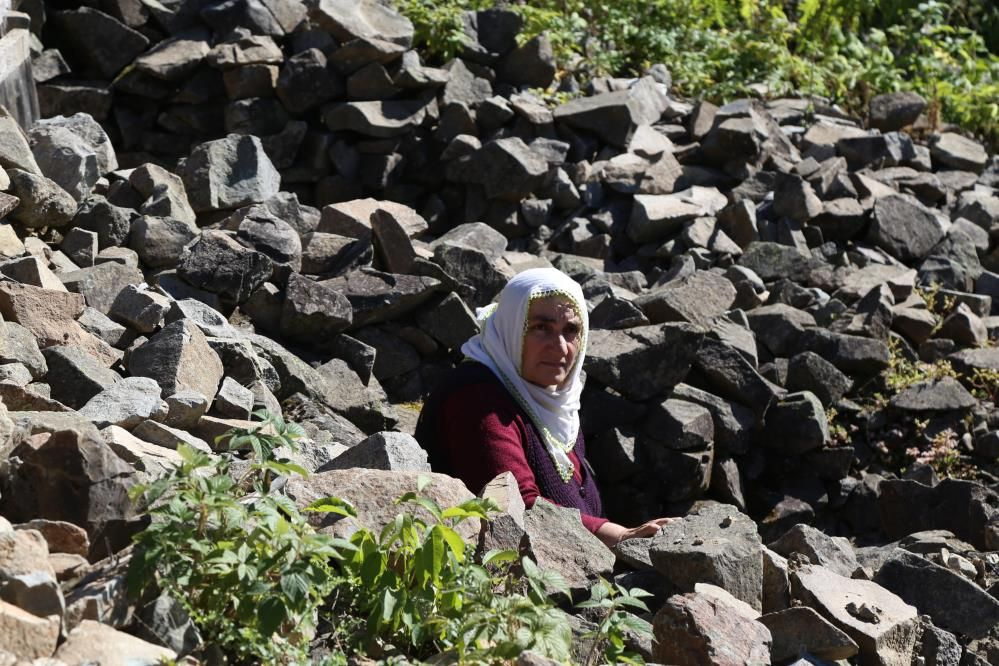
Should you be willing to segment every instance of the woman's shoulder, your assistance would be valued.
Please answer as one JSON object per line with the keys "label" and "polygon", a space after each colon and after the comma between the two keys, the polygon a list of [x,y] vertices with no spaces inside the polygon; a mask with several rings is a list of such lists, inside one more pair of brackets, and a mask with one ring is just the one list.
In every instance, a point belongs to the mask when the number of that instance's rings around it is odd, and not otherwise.
{"label": "woman's shoulder", "polygon": [[446,412],[460,411],[468,415],[478,415],[494,413],[509,417],[517,413],[517,404],[502,383],[488,367],[478,362],[464,362],[447,375],[434,391],[434,395]]}

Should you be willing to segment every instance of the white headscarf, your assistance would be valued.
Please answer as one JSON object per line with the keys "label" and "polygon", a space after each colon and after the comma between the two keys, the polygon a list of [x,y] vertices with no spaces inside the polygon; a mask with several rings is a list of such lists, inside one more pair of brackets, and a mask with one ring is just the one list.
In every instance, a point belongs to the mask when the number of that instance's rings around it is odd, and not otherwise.
{"label": "white headscarf", "polygon": [[[588,318],[585,300],[580,286],[565,274],[553,268],[537,268],[523,271],[510,280],[501,292],[496,303],[477,310],[477,316],[482,326],[481,333],[469,339],[460,349],[466,357],[484,364],[499,378],[532,420],[561,477],[567,482],[573,474],[573,466],[568,456],[578,437],[580,398],[583,386],[581,375],[588,334]],[[562,296],[569,300],[581,321],[580,341],[577,354],[564,385],[553,391],[526,381],[521,375],[522,354],[528,311],[533,300],[552,296]]]}

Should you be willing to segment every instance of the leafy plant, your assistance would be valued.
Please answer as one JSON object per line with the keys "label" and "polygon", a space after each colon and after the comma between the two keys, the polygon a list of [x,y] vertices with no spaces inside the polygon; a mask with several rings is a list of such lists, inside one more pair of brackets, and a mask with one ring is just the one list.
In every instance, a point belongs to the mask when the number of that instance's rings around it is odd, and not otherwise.
{"label": "leafy plant", "polygon": [[[601,619],[596,630],[590,636],[594,641],[590,652],[585,661],[586,665],[602,663],[597,656],[602,656],[607,663],[644,663],[642,659],[628,651],[626,643],[626,635],[628,631],[641,635],[650,636],[652,632],[651,624],[625,609],[630,608],[639,612],[648,612],[648,608],[642,599],[653,595],[639,588],[628,589],[616,584],[611,584],[604,580],[600,580],[590,588],[590,599],[580,603],[577,607],[600,609]],[[603,647],[603,655],[599,654]]]}

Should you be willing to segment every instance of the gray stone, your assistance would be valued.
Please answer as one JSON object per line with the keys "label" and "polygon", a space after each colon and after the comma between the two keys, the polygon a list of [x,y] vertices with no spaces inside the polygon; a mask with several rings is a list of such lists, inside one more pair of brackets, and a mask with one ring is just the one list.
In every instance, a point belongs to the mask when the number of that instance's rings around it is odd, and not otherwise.
{"label": "gray stone", "polygon": [[98,236],[98,247],[102,249],[125,244],[129,237],[131,222],[134,211],[111,204],[104,198],[94,196],[80,203],[72,222],[73,226],[96,232]]}
{"label": "gray stone", "polygon": [[654,638],[652,659],[662,663],[687,665],[700,664],[729,664],[772,663],[770,649],[772,639],[769,629],[758,622],[754,621],[725,601],[702,594],[673,595],[656,614],[653,623]]}
{"label": "gray stone", "polygon": [[931,487],[913,480],[895,479],[881,480],[877,487],[877,508],[879,512],[881,528],[889,539],[899,539],[914,533],[934,529],[945,529],[981,550],[989,550],[991,541],[989,523],[995,520],[999,515],[995,507],[999,504],[999,498],[995,492],[976,482],[948,478]]}
{"label": "gray stone", "polygon": [[815,327],[804,330],[797,340],[798,350],[815,352],[849,375],[871,376],[888,367],[888,346],[883,342],[858,336],[838,333]]}
{"label": "gray stone", "polygon": [[551,42],[547,35],[541,34],[529,40],[509,53],[499,65],[498,75],[501,80],[516,86],[525,86],[546,89],[552,82],[556,73],[556,63]]}
{"label": "gray stone", "polygon": [[849,636],[809,607],[801,606],[763,615],[758,621],[770,630],[773,640],[771,648],[771,656],[773,660],[782,662],[807,653],[827,661],[834,661],[847,659],[857,654],[859,650],[858,646]]}
{"label": "gray stone", "polygon": [[290,225],[273,214],[264,206],[254,206],[239,211],[228,221],[233,223],[238,219],[242,218],[236,227],[239,240],[267,256],[271,259],[275,266],[285,270],[300,271],[302,259],[302,243],[297,231]]}
{"label": "gray stone", "polygon": [[146,419],[137,424],[132,430],[133,435],[142,440],[174,451],[181,443],[203,453],[211,453],[212,449],[207,442],[180,429],[174,428],[154,420]]}
{"label": "gray stone", "polygon": [[195,427],[200,419],[205,413],[210,405],[207,397],[192,389],[183,389],[166,398],[167,414],[163,421],[165,425],[185,430],[189,430]]}
{"label": "gray stone", "polygon": [[614,565],[614,554],[583,526],[577,509],[563,508],[539,497],[532,507],[525,512],[524,523],[530,545],[530,554],[541,569],[555,571],[562,575],[570,590],[588,589],[600,576],[608,577]]}
{"label": "gray stone", "polygon": [[168,218],[187,223],[193,227],[196,221],[196,215],[189,202],[183,179],[155,164],[147,163],[133,170],[127,182],[145,199],[138,209],[142,214],[154,217]]}
{"label": "gray stone", "polygon": [[311,12],[310,17],[321,28],[328,31],[342,43],[355,39],[387,41],[408,48],[413,44],[414,29],[411,21],[395,10],[374,0],[364,0],[357,2],[350,0],[321,0]]}
{"label": "gray stone", "polygon": [[158,328],[171,304],[171,300],[167,297],[155,292],[147,290],[135,285],[129,285],[120,291],[108,311],[109,317],[122,323],[143,334],[151,333]]}
{"label": "gray stone", "polygon": [[45,374],[45,381],[52,387],[51,398],[75,409],[81,408],[91,399],[120,380],[119,375],[100,363],[95,357],[76,347],[61,346],[47,348],[44,352],[49,371]]}
{"label": "gray stone", "polygon": [[547,160],[519,138],[511,137],[486,142],[480,149],[469,155],[452,161],[447,164],[447,172],[448,178],[457,182],[474,183],[484,187],[486,196],[491,199],[500,199],[518,201],[541,187],[549,168]]}
{"label": "gray stone", "polygon": [[944,236],[944,230],[935,213],[918,203],[900,195],[879,198],[874,204],[873,217],[870,232],[871,241],[894,257],[902,261],[913,261],[925,257],[930,251]]}
{"label": "gray stone", "polygon": [[222,416],[230,418],[249,420],[253,407],[254,396],[253,392],[241,385],[232,378],[227,376],[223,380],[212,406],[214,412]]}
{"label": "gray stone", "polygon": [[969,346],[983,346],[988,339],[988,332],[982,319],[977,315],[964,303],[959,303],[957,307],[948,315],[935,333],[935,337],[953,340],[960,345]]}
{"label": "gray stone", "polygon": [[11,219],[19,222],[29,228],[62,227],[68,225],[76,212],[77,205],[73,197],[52,180],[45,177],[16,169],[8,169],[7,172],[11,180],[11,194],[20,200],[20,204],[10,215]]}
{"label": "gray stone", "polygon": [[180,261],[185,247],[198,235],[198,228],[191,223],[170,217],[154,217],[144,214],[132,223],[129,238],[129,245],[137,254],[145,266],[156,268],[161,267],[176,267]]}
{"label": "gray stone", "polygon": [[166,405],[160,398],[160,389],[154,380],[144,377],[128,377],[112,385],[90,399],[78,412],[101,428],[112,424],[130,430],[146,419],[162,419],[167,413]]}
{"label": "gray stone", "polygon": [[6,108],[1,108],[0,113],[0,166],[6,170],[19,169],[40,176],[42,172],[31,151],[27,136],[20,126],[17,120]]}
{"label": "gray stone", "polygon": [[214,396],[223,376],[222,363],[215,351],[208,344],[204,335],[196,325],[187,320],[179,320],[165,327],[146,342],[133,350],[128,359],[128,370],[135,377],[149,377],[155,380],[161,388],[163,396],[172,395],[183,389],[192,389],[206,396]]}
{"label": "gray stone", "polygon": [[133,62],[136,70],[167,81],[180,81],[190,76],[204,60],[210,49],[206,34],[193,31],[187,35],[175,37],[161,42],[139,57]]}
{"label": "gray stone", "polygon": [[126,331],[125,327],[113,321],[100,311],[88,306],[77,320],[83,329],[102,340],[113,347],[118,346],[122,339]]}
{"label": "gray stone", "polygon": [[589,377],[617,391],[628,400],[643,401],[667,391],[680,382],[687,373],[694,359],[695,353],[703,338],[703,332],[689,324],[665,324],[656,326],[638,327],[619,331],[595,330],[590,331],[584,369]]}
{"label": "gray stone", "polygon": [[59,249],[66,254],[78,267],[89,267],[94,265],[96,257],[99,251],[99,235],[95,232],[73,227],[64,237]]}
{"label": "gray stone", "polygon": [[225,298],[242,303],[262,284],[271,276],[272,262],[266,255],[245,247],[224,232],[207,231],[202,234],[182,260],[178,269],[180,276],[194,286],[216,293]]}
{"label": "gray stone", "polygon": [[424,102],[415,100],[381,100],[357,102],[339,103],[326,107],[323,114],[323,121],[327,128],[334,132],[347,130],[371,137],[385,139],[407,134],[422,124],[427,113],[427,107]]}
{"label": "gray stone", "polygon": [[807,557],[812,564],[820,565],[844,577],[851,577],[856,570],[860,566],[848,540],[843,537],[832,537],[811,526],[804,524],[797,524],[778,539],[768,544],[768,548],[786,557],[790,557],[794,553],[799,553]]}
{"label": "gray stone", "polygon": [[[347,418],[367,432],[375,432],[386,429],[388,424],[396,422],[396,414],[388,403],[388,398],[377,380],[369,374],[366,380],[362,379],[347,362],[335,357],[318,368],[318,373],[324,379],[323,394],[324,402],[337,413]],[[363,345],[374,352],[374,348]]]}
{"label": "gray stone", "polygon": [[0,587],[0,599],[14,605],[39,617],[46,617],[51,615],[62,616],[65,611],[65,603],[62,592],[57,581],[53,575],[45,571],[34,571],[34,572],[10,575],[5,572],[3,583]]}
{"label": "gray stone", "polygon": [[760,550],[762,546],[755,524],[733,506],[718,504],[705,504],[690,513],[680,521],[666,524],[654,538],[648,553],[656,569],[680,590],[692,591],[696,582],[707,582],[719,586],[757,610],[761,609],[763,571]]}
{"label": "gray stone", "polygon": [[180,655],[191,654],[202,642],[202,637],[193,621],[181,603],[166,593],[161,593],[155,600],[140,607],[137,613],[138,637],[157,645],[162,645]]}
{"label": "gray stone", "polygon": [[850,579],[838,575],[820,566],[805,565],[791,571],[792,596],[812,608],[852,638],[859,646],[859,660],[881,666],[900,666],[911,663],[918,630],[918,616],[915,608],[907,604],[900,598],[871,581]]}
{"label": "gray stone", "polygon": [[727,205],[728,201],[716,188],[694,186],[686,190],[671,194],[636,194],[626,233],[633,240],[638,243],[659,241],[680,229],[684,224],[697,218],[715,215]]}
{"label": "gray stone", "polygon": [[683,400],[703,406],[711,413],[713,423],[715,443],[720,450],[730,453],[742,454],[748,451],[753,431],[756,425],[756,418],[752,411],[739,404],[686,384],[678,384],[671,393],[671,397]]}
{"label": "gray stone", "polygon": [[906,388],[891,398],[890,404],[893,408],[909,412],[946,411],[953,410],[966,410],[975,407],[979,402],[953,377],[945,376],[937,379],[931,379],[918,382]]}
{"label": "gray stone", "polygon": [[280,185],[280,176],[263,149],[259,139],[254,136],[229,135],[225,138],[203,143],[195,147],[185,163],[182,176],[192,208],[198,212],[231,209],[253,203],[266,201],[278,193]]}
{"label": "gray stone", "polygon": [[130,64],[147,48],[149,41],[145,36],[106,14],[90,7],[82,7],[75,10],[55,12],[49,19],[58,28],[61,38],[66,41],[59,47],[78,55],[83,65],[83,73],[95,78],[111,81],[125,67]]}
{"label": "gray stone", "polygon": [[930,144],[931,155],[934,161],[946,167],[954,169],[970,171],[977,173],[981,173],[988,159],[988,155],[982,144],[955,133],[946,132],[932,137]]}
{"label": "gray stone", "polygon": [[833,365],[814,352],[807,351],[792,356],[789,360],[785,387],[791,392],[808,391],[814,394],[826,406],[832,406],[850,390],[853,385],[853,381]]}
{"label": "gray stone", "polygon": [[695,365],[703,373],[712,392],[750,408],[760,417],[771,404],[783,394],[783,390],[765,379],[754,366],[739,350],[724,342],[706,337],[695,354]]}
{"label": "gray stone", "polygon": [[30,136],[33,153],[43,172],[77,201],[81,201],[87,197],[102,174],[99,169],[97,156],[93,149],[85,140],[64,126],[40,124],[32,128]]}
{"label": "gray stone", "polygon": [[40,379],[46,374],[48,370],[46,361],[40,350],[34,335],[23,326],[17,323],[8,321],[0,323],[0,363],[21,363],[29,369],[33,378]]}
{"label": "gray stone", "polygon": [[144,641],[100,622],[84,619],[68,636],[55,653],[54,658],[66,663],[87,663],[99,660],[103,663],[135,663],[150,664],[177,659],[177,653],[170,649]]}
{"label": "gray stone", "polygon": [[778,178],[776,189],[774,193],[774,213],[786,217],[799,224],[805,224],[823,212],[823,204],[808,182],[797,176],[789,175]]}
{"label": "gray stone", "polygon": [[785,455],[797,456],[819,448],[829,440],[829,433],[826,415],[822,404],[816,396],[807,390],[789,394],[775,402],[766,413],[765,432],[765,441],[768,446],[775,448]]}
{"label": "gray stone", "polygon": [[730,308],[736,296],[736,289],[729,280],[709,271],[697,271],[692,275],[667,283],[661,288],[652,290],[634,299],[633,303],[638,306],[653,324],[674,321],[683,321],[703,325]]}
{"label": "gray stone", "polygon": [[463,343],[479,332],[479,327],[474,315],[457,294],[451,292],[435,305],[421,309],[416,315],[417,321],[421,329],[430,335],[448,349],[459,349]]}
{"label": "gray stone", "polygon": [[916,122],[920,114],[925,110],[927,103],[924,98],[913,92],[903,91],[876,95],[870,100],[869,111],[869,122],[870,126],[886,132],[899,130]]}
{"label": "gray stone", "polygon": [[430,472],[431,468],[427,460],[427,453],[409,434],[393,432],[379,432],[352,447],[321,467],[318,472],[359,468],[393,471]]}
{"label": "gray stone", "polygon": [[32,377],[31,372],[27,367],[20,363],[8,363],[0,365],[0,382],[9,382],[21,387],[25,387],[32,382]]}
{"label": "gray stone", "polygon": [[170,324],[181,319],[187,319],[194,323],[206,336],[216,338],[237,338],[241,335],[219,311],[200,301],[188,298],[171,301],[169,310],[165,316],[165,323]]}
{"label": "gray stone", "polygon": [[385,273],[369,269],[361,269],[340,277],[316,283],[326,289],[346,297],[353,311],[353,319],[348,321],[352,329],[399,318],[417,309],[438,291],[440,283],[436,279],[428,277]]}
{"label": "gray stone", "polygon": [[282,332],[285,336],[307,342],[323,341],[349,327],[353,319],[353,311],[350,302],[341,290],[296,274],[292,274],[288,283],[280,324]]}
{"label": "gray stone", "polygon": [[33,256],[7,260],[0,263],[0,273],[18,282],[49,290],[62,291],[66,290],[59,278],[50,270],[40,258]]}
{"label": "gray stone", "polygon": [[573,128],[592,132],[607,143],[621,147],[626,146],[638,125],[651,124],[659,120],[666,107],[666,97],[652,78],[643,77],[626,90],[605,93],[588,97],[580,97],[557,107],[554,112],[555,121]]}
{"label": "gray stone", "polygon": [[873,580],[897,595],[923,613],[931,617],[934,625],[969,638],[983,638],[999,623],[999,601],[975,583],[943,566],[934,563],[925,558],[898,548],[879,570]]}
{"label": "gray stone", "polygon": [[278,78],[276,92],[284,107],[291,113],[301,114],[330,100],[342,96],[344,89],[343,82],[333,71],[328,68],[325,54],[317,48],[311,48],[296,54],[285,61]]}

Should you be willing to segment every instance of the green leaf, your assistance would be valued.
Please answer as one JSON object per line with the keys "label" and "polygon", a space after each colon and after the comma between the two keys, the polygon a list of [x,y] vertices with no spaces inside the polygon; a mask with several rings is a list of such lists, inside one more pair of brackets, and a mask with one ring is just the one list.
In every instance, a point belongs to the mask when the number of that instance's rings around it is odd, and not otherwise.
{"label": "green leaf", "polygon": [[287,616],[286,607],[279,599],[271,597],[263,600],[258,606],[257,611],[259,630],[266,637],[276,633],[284,622]]}
{"label": "green leaf", "polygon": [[516,561],[520,554],[515,550],[498,550],[494,549],[489,551],[483,556],[482,565],[499,564],[505,562],[509,562]]}
{"label": "green leaf", "polygon": [[394,612],[396,608],[398,600],[392,590],[387,589],[383,591],[380,602],[380,618],[383,622],[388,623],[392,620]]}
{"label": "green leaf", "polygon": [[417,492],[421,493],[433,482],[431,478],[425,475],[421,474],[417,480]]}
{"label": "green leaf", "polygon": [[444,525],[436,525],[433,529],[437,531],[443,538],[459,563],[463,562],[465,553],[466,544],[460,535],[452,529]]}
{"label": "green leaf", "polygon": [[318,513],[333,513],[348,517],[356,518],[358,514],[354,506],[349,502],[338,497],[330,497],[320,498],[314,501],[305,507],[302,511]]}

